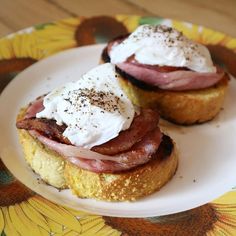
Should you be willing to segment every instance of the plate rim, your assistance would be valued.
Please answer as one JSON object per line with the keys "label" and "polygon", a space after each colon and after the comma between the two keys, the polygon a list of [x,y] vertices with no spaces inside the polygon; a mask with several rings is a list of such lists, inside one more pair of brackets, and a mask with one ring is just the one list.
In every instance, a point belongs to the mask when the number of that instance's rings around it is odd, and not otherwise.
{"label": "plate rim", "polygon": [[[106,210],[102,212],[101,213],[102,208],[98,211],[94,210],[94,208],[91,212],[88,208],[84,209],[84,207],[80,207],[80,209],[78,207],[77,210],[83,210],[94,214],[101,214],[105,216],[114,216],[131,217],[135,218],[140,217],[149,217],[156,216],[167,215],[166,213],[164,214],[157,214],[153,212],[154,213],[148,213],[141,215],[133,214],[121,214],[123,215],[117,214],[113,214],[109,213],[109,215]],[[94,44],[96,45],[91,45],[83,47],[75,48],[74,48],[58,53],[38,62],[29,67],[21,73],[20,74],[24,73],[28,73],[28,70],[33,70],[30,68],[38,66],[38,64],[41,64],[46,62],[49,60],[53,60],[54,57],[59,57],[63,54],[67,54],[69,52],[77,50],[79,51],[88,48],[99,48],[104,46],[103,44],[99,45],[100,44]],[[9,89],[12,85],[13,84],[18,83],[15,81],[19,81],[18,76],[13,80],[12,80],[4,90],[0,96],[0,108],[1,106],[1,101]],[[184,211],[191,209],[209,202],[209,200],[205,202],[197,204],[193,207],[188,207],[183,210],[181,211]],[[50,200],[54,202],[56,201],[55,200],[50,198],[47,196],[46,197],[42,194],[36,191],[37,193]],[[217,197],[214,193],[214,197],[212,196],[210,202],[213,198],[214,199],[222,194],[222,190],[221,192],[217,194]],[[7,166],[4,158],[1,158],[3,162],[10,171],[12,170]],[[56,202],[58,204],[64,205],[68,207],[72,207],[70,206],[61,202]],[[27,184],[26,185],[24,182],[22,183],[31,189],[33,188]],[[177,211],[174,211],[169,213],[167,214],[170,214],[177,213]],[[19,177],[15,178],[21,182],[22,182],[20,178]],[[225,190],[225,192],[231,189],[228,188],[228,190]],[[2,152],[0,149],[0,153]],[[15,176],[13,172],[12,174]],[[179,211],[178,212],[182,212],[180,211]]]}

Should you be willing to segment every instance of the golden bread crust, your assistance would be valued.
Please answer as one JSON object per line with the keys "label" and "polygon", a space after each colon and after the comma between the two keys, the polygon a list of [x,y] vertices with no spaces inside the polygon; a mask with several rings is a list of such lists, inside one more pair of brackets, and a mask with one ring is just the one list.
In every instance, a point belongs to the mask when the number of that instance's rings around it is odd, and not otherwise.
{"label": "golden bread crust", "polygon": [[[35,172],[47,183],[57,188],[63,189],[69,186],[74,194],[82,198],[92,198],[109,201],[133,201],[137,199],[150,194],[158,190],[171,179],[177,169],[178,161],[178,157],[175,146],[172,140],[168,138],[170,140],[169,145],[173,147],[170,150],[171,154],[161,154],[159,158],[154,158],[146,164],[125,172],[110,174],[104,173],[100,174],[84,170],[66,161],[58,154],[47,148],[37,140],[30,135],[28,131],[24,130],[18,129],[19,139],[23,149],[26,161]],[[21,119],[25,113],[25,109],[22,109],[17,118],[17,120]],[[162,148],[164,152],[169,149]]]}
{"label": "golden bread crust", "polygon": [[135,104],[142,107],[155,107],[159,109],[160,114],[163,118],[171,121],[175,123],[180,124],[188,125],[206,122],[214,118],[218,114],[221,109],[223,105],[224,100],[228,85],[228,78],[226,75],[221,81],[214,86],[205,89],[188,91],[170,91],[158,89],[154,91],[149,91],[141,89],[134,85],[128,80],[121,77],[119,79],[121,85],[123,89],[132,101]]}
{"label": "golden bread crust", "polygon": [[150,194],[158,190],[172,178],[176,171],[178,163],[178,157],[175,145],[171,139],[170,140],[173,147],[170,155],[163,155],[162,157],[154,158],[146,164],[124,172],[112,174],[106,173],[100,173],[100,174],[77,168],[74,164],[67,163],[65,169],[65,177],[69,186],[72,190],[73,193],[82,198],[92,198],[109,201],[132,201]]}
{"label": "golden bread crust", "polygon": [[[48,149],[42,144],[30,135],[28,131],[22,129],[18,129],[18,134],[19,140],[23,149],[24,155],[26,161],[29,165],[36,173],[40,175],[41,179],[47,183],[57,188],[62,189],[67,188],[67,184],[65,181],[64,174],[65,162],[63,158],[58,154]],[[26,109],[22,109],[18,115],[17,120],[20,120],[24,116]]]}

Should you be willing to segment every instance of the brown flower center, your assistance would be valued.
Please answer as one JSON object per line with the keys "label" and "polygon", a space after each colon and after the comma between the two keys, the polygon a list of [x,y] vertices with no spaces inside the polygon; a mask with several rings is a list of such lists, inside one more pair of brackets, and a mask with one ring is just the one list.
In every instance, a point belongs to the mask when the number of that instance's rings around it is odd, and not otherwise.
{"label": "brown flower center", "polygon": [[120,35],[123,35],[128,33],[128,31],[126,27],[120,22],[115,19],[115,18],[107,16],[96,16],[98,17],[87,18],[89,19],[84,19],[80,25],[78,27],[75,33],[75,38],[79,46],[86,45],[88,45],[98,43],[103,43],[108,41]]}
{"label": "brown flower center", "polygon": [[29,58],[11,58],[13,59],[8,59],[0,60],[0,93],[4,88],[16,75],[16,74],[29,66],[35,62],[36,62],[36,60]]}
{"label": "brown flower center", "polygon": [[167,216],[148,218],[136,218],[138,219],[130,218],[123,218],[103,217],[107,224],[123,233],[123,235],[134,235],[138,236],[159,235],[165,236],[166,235],[179,235],[183,236],[194,235],[205,235],[209,230],[213,229],[214,224],[217,220],[216,211],[211,203],[188,211]]}
{"label": "brown flower center", "polygon": [[26,187],[21,183],[14,178],[7,170],[6,168],[0,160],[0,206],[7,206],[16,204],[26,200],[31,197],[35,195],[35,193],[31,190]]}

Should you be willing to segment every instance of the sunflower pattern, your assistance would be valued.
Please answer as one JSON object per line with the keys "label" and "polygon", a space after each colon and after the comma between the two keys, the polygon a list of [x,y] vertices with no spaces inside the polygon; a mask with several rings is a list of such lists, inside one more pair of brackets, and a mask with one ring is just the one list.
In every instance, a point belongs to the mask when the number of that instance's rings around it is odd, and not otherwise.
{"label": "sunflower pattern", "polygon": [[[236,235],[236,193],[234,189],[220,198],[206,205],[188,211],[167,216],[135,219],[125,218],[103,217],[67,208],[48,201],[27,188],[13,177],[0,160],[0,236],[25,236],[30,234],[35,236],[48,235],[58,236],[83,235],[127,235],[184,235]],[[127,34],[135,29],[140,24],[165,24],[173,26],[194,40],[207,45],[215,61],[222,64],[231,74],[236,75],[236,39],[219,32],[189,23],[155,17],[149,17],[118,15],[113,17],[105,16],[98,16],[90,18],[80,17],[71,18],[55,22],[42,24],[23,30],[0,39],[0,91],[10,79],[13,79],[16,74],[37,61],[64,50],[90,44],[103,43],[121,34]]]}
{"label": "sunflower pattern", "polygon": [[30,234],[36,236],[53,235],[57,236],[68,235],[66,236],[73,235],[121,235],[118,231],[105,224],[104,219],[100,216],[93,215],[83,212],[78,211],[57,205],[43,198],[27,188],[13,177],[6,169],[1,161],[0,162],[0,235],[15,236],[26,236]]}

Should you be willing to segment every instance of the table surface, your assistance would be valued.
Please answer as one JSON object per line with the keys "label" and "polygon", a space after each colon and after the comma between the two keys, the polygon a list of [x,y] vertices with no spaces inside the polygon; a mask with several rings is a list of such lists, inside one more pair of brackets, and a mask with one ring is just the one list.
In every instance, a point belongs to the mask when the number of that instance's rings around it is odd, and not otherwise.
{"label": "table surface", "polygon": [[102,0],[98,1],[94,0],[34,0],[30,2],[27,0],[0,0],[0,37],[29,26],[41,23],[54,21],[63,18],[80,15],[87,16],[98,15],[131,14],[157,16],[182,20],[201,25],[203,25],[230,35],[236,37],[236,13],[236,0],[154,0]]}

